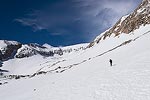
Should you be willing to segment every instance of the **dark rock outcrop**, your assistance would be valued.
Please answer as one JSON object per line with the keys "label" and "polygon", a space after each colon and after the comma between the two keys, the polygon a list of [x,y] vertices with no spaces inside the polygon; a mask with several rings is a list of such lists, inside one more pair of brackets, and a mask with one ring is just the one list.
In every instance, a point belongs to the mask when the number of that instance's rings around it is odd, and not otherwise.
{"label": "dark rock outcrop", "polygon": [[4,42],[6,45],[6,47],[1,50],[0,51],[0,60],[3,61],[13,58],[19,48],[21,48],[22,44],[17,42],[18,43],[13,44],[8,41],[4,40]]}

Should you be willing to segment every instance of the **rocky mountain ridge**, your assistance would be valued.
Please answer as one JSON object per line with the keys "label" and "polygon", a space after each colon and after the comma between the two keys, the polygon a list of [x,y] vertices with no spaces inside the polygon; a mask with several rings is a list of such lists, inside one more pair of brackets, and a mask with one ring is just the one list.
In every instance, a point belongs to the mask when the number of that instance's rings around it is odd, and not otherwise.
{"label": "rocky mountain ridge", "polygon": [[141,26],[143,25],[144,26],[148,24],[150,24],[150,0],[143,0],[141,4],[134,10],[134,12],[128,15],[122,17],[113,27],[106,31],[95,39],[95,40],[90,43],[88,47],[92,47],[94,45],[98,43],[102,40],[105,40],[106,38],[112,36],[110,35],[114,35],[115,37],[120,35],[121,34],[130,34],[128,33],[132,32],[137,29]]}
{"label": "rocky mountain ridge", "polygon": [[0,60],[3,61],[10,60],[8,59],[15,58],[19,58],[30,57],[36,55],[40,55],[44,57],[47,57],[57,55],[61,56],[62,55],[66,53],[74,52],[75,51],[84,50],[86,48],[87,44],[79,44],[77,47],[76,45],[74,46],[58,47],[53,47],[47,44],[45,45],[40,45],[36,43],[24,44],[22,44],[18,42],[14,41],[0,40]]}

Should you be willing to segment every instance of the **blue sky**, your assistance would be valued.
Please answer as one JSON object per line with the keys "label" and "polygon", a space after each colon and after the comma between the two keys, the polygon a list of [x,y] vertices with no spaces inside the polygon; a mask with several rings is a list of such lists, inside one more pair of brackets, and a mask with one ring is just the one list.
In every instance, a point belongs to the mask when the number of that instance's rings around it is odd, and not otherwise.
{"label": "blue sky", "polygon": [[110,27],[122,16],[130,13],[139,5],[142,0],[0,0],[0,39],[5,40],[14,40],[18,41],[22,43],[37,43],[42,44],[47,43],[54,46],[61,46],[74,44],[79,43],[89,42],[93,40],[96,36]]}

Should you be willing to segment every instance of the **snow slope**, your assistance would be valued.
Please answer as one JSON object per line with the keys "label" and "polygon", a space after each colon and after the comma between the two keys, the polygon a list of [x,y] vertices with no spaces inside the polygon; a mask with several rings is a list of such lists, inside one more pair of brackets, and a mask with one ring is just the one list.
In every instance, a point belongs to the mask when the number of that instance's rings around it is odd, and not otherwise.
{"label": "snow slope", "polygon": [[[149,11],[150,0],[143,0],[140,6],[131,14],[127,16],[123,17],[114,26],[97,37],[94,41],[89,44],[81,44],[72,46],[62,47],[53,47],[47,44],[41,46],[37,44],[29,44],[27,48],[33,49],[37,51],[42,51],[44,47],[47,51],[51,50],[55,52],[53,53],[59,54],[59,51],[63,52],[62,56],[57,55],[45,57],[38,54],[28,58],[24,58],[20,59],[16,58],[3,62],[3,66],[0,70],[0,92],[1,90],[0,97],[3,100],[150,100],[150,44],[150,28]],[[109,59],[112,59],[113,63],[113,66],[110,66]],[[6,45],[0,45],[2,48]],[[85,49],[86,45],[88,47]],[[4,73],[2,76],[2,72]]]}
{"label": "snow slope", "polygon": [[[45,57],[42,56],[37,54],[38,55],[34,55],[34,53],[33,49],[27,45],[23,45],[18,51],[16,55],[18,55],[18,52],[22,54],[26,54],[28,53],[33,54],[33,56],[29,57],[21,58],[22,59],[18,58],[10,59],[10,60],[3,62],[3,67],[1,67],[5,70],[7,70],[10,72],[4,74],[7,75],[29,75],[33,74],[39,70],[40,69],[47,66],[48,67],[52,64],[58,61],[60,61],[64,59],[66,59],[71,56],[72,57],[78,55],[79,52],[83,52],[85,48],[88,44],[89,43],[84,43],[86,44],[81,44],[69,46],[63,47],[53,47],[49,49],[50,48],[45,48],[44,50],[48,52],[48,50],[51,51],[49,50],[56,51],[54,50],[59,50],[59,48],[63,50],[62,51],[65,53],[61,56],[57,55]],[[38,50],[38,51],[42,51],[43,49],[42,50]],[[24,49],[27,48],[29,49]],[[41,48],[36,48],[39,49]]]}
{"label": "snow slope", "polygon": [[[65,56],[61,58],[53,60],[55,62],[45,62],[45,64],[42,64],[37,71],[43,71],[47,72],[46,74],[38,75],[34,77],[30,78],[22,78],[17,80],[13,79],[9,80],[1,80],[1,82],[6,81],[9,83],[0,86],[0,98],[3,98],[3,100],[63,100],[150,100],[150,44],[149,46],[150,40],[150,24],[145,26],[141,26],[140,28],[129,34],[122,34],[118,37],[113,37],[113,35],[109,38],[107,38],[94,46],[83,51],[80,51],[70,56]],[[110,67],[109,62],[110,57],[113,61],[113,65],[114,66]]]}

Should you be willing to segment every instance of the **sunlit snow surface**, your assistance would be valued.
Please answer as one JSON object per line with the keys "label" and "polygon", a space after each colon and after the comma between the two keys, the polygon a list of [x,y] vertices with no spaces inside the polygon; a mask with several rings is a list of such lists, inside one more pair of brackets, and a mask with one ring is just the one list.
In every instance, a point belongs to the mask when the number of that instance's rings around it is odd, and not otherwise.
{"label": "sunlit snow surface", "polygon": [[[90,48],[85,50],[74,52],[62,56],[58,56],[46,58],[37,55],[29,58],[19,59],[13,59],[4,63],[4,67],[3,68],[10,71],[9,74],[30,74],[34,73],[38,71],[48,71],[53,70],[59,67],[66,71],[59,73],[51,72],[46,74],[40,75],[30,78],[25,78],[27,79],[22,78],[17,80],[13,79],[8,81],[8,83],[0,86],[0,98],[3,100],[150,100],[150,39],[150,24],[145,26],[141,26],[140,28],[129,34],[122,34],[118,37],[111,36],[111,37],[101,41],[97,44]],[[125,45],[118,46],[128,40],[133,40]],[[110,57],[113,61],[113,65],[112,68],[109,64]],[[52,65],[57,62],[58,64]],[[68,66],[72,65],[72,67]]]}

